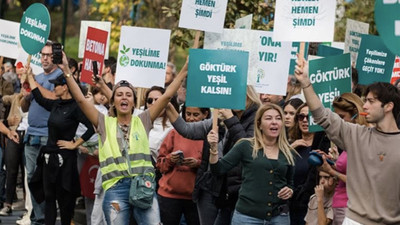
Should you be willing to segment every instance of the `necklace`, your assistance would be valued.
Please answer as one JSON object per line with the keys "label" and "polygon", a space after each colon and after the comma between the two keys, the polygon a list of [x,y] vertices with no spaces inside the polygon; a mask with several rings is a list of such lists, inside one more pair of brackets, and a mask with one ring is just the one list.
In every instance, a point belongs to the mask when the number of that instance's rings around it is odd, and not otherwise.
{"label": "necklace", "polygon": [[124,136],[125,140],[127,140],[129,144],[129,137],[130,125],[122,124],[118,123],[118,125],[120,128]]}

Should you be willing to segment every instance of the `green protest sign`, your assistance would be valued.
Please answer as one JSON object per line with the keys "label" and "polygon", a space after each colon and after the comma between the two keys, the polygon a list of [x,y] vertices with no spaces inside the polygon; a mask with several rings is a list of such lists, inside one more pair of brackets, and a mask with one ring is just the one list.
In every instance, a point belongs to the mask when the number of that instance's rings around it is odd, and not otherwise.
{"label": "green protest sign", "polygon": [[187,86],[186,106],[203,107],[238,109],[244,109],[246,100],[246,89],[249,52],[230,50],[216,50],[190,49],[189,54],[189,58]]}
{"label": "green protest sign", "polygon": [[[292,42],[292,46],[291,57],[289,69],[289,74],[293,75],[294,74],[295,66],[296,66],[297,54],[299,53],[300,43],[301,42]],[[304,58],[305,59],[307,60],[308,56],[309,43],[307,42],[305,42]]]}
{"label": "green protest sign", "polygon": [[[341,55],[328,57],[314,60],[310,60],[309,65],[309,77],[315,91],[325,107],[331,108],[332,103],[335,97],[347,92],[351,92],[351,64],[350,53]],[[320,131],[323,129],[318,125],[316,124],[310,114],[309,117],[309,131],[312,132]]]}
{"label": "green protest sign", "polygon": [[320,44],[318,47],[317,54],[317,56],[320,56],[325,57],[339,55],[343,54],[343,50],[342,49],[336,48],[329,46]]}
{"label": "green protest sign", "polygon": [[396,55],[400,55],[400,12],[400,0],[375,0],[375,22],[379,33],[384,43],[391,52]]}
{"label": "green protest sign", "polygon": [[20,28],[19,33],[21,45],[26,52],[31,55],[38,53],[42,49],[46,43],[50,33],[51,22],[49,13],[47,9],[43,4],[39,3],[34,3],[25,11],[21,19],[20,24]]}
{"label": "green protest sign", "polygon": [[359,84],[366,85],[376,82],[390,82],[392,74],[392,71],[395,59],[395,55],[391,53],[389,49],[385,45],[382,40],[379,36],[367,35],[361,35],[361,42],[358,55],[356,67],[358,72],[359,78]]}

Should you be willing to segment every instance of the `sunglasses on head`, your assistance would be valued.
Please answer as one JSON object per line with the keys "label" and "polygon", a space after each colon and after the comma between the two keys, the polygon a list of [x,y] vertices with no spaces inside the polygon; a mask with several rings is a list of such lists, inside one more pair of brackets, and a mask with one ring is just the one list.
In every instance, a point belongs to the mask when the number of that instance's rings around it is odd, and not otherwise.
{"label": "sunglasses on head", "polygon": [[146,102],[148,103],[146,104],[154,104],[152,103],[158,100],[158,98],[157,98],[147,98]]}
{"label": "sunglasses on head", "polygon": [[308,122],[308,115],[302,114],[297,114],[297,117],[298,121],[302,121],[306,118]]}

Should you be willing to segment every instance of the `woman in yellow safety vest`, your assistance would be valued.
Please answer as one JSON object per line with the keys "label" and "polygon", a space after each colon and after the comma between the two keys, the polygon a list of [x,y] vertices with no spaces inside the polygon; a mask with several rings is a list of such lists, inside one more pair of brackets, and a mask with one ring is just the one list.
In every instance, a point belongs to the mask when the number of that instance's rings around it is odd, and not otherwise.
{"label": "woman in yellow safety vest", "polygon": [[128,82],[124,80],[117,83],[112,90],[104,88],[105,94],[110,100],[110,116],[105,116],[98,112],[92,104],[88,104],[75,81],[71,75],[66,58],[64,53],[63,60],[63,64],[59,66],[64,72],[68,85],[73,96],[84,113],[96,128],[99,135],[99,158],[103,181],[102,185],[105,191],[103,206],[104,215],[108,224],[124,224],[128,225],[131,213],[133,213],[135,219],[139,225],[144,224],[149,225],[160,224],[159,208],[156,196],[153,197],[153,203],[151,207],[147,209],[142,209],[138,207],[133,207],[129,202],[129,193],[132,177],[143,173],[147,168],[153,168],[149,149],[148,134],[153,125],[153,122],[168,103],[170,98],[175,94],[187,73],[187,63],[182,69],[176,78],[167,89],[165,93],[160,97],[150,109],[146,110],[137,116],[132,115],[136,104],[136,97],[134,87]]}

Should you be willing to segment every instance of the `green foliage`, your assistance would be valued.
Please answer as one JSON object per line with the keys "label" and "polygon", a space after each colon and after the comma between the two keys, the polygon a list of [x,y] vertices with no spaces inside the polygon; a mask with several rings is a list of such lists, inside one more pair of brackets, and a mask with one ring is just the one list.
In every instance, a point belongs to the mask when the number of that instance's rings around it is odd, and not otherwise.
{"label": "green foliage", "polygon": [[378,35],[377,32],[375,23],[374,18],[374,8],[375,0],[354,0],[351,2],[344,2],[343,4],[345,8],[345,12],[343,18],[335,24],[335,41],[339,41],[343,42],[345,38],[346,24],[346,18],[351,19],[370,24],[369,30],[369,34]]}

